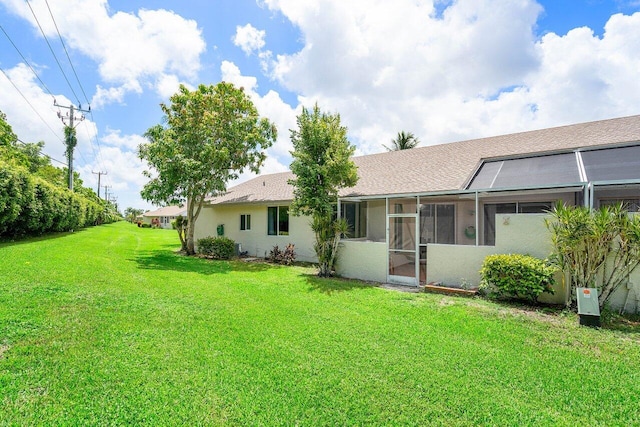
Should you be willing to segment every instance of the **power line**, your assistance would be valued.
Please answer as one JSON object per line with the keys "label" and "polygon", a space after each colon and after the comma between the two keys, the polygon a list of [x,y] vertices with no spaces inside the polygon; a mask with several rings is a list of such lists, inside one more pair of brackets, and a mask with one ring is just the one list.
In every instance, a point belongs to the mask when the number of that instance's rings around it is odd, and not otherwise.
{"label": "power line", "polygon": [[[88,105],[90,102],[71,59],[58,26],[55,18],[49,5],[48,0],[45,0],[50,15],[57,32],[60,41],[75,77],[78,84]],[[93,153],[96,160],[103,162],[101,158],[101,148],[96,134],[94,140],[99,151],[96,152],[90,133],[89,135],[88,124],[85,128],[87,132]],[[87,112],[91,115],[91,119],[95,124],[95,120],[90,105]],[[83,156],[82,151],[78,151],[85,162],[87,163]],[[100,152],[100,156],[98,155]]]}
{"label": "power line", "polygon": [[68,78],[61,65],[41,25],[29,1],[27,0],[26,3],[27,3],[36,22],[47,44],[67,83],[79,104],[81,104],[78,96],[70,83]]}
{"label": "power line", "polygon": [[[13,41],[4,28],[0,24],[0,28],[10,42],[23,60],[24,62],[30,69],[34,75],[41,84],[48,94],[52,97],[55,103],[55,97],[47,86],[17,46]],[[95,149],[91,140],[91,137],[88,133],[88,138],[95,156],[96,154]],[[88,164],[88,162],[81,151],[79,151],[81,157],[84,162],[84,164]],[[78,81],[84,94],[84,90],[79,80]],[[75,74],[75,69],[70,60],[70,62]],[[35,111],[35,108],[27,101]],[[22,97],[26,100],[25,96]],[[19,93],[21,91],[18,89]],[[50,128],[52,131],[54,130]],[[66,52],[66,46],[65,49]],[[77,73],[76,76],[77,79]],[[86,93],[85,96],[86,99]]]}
{"label": "power line", "polygon": [[[66,153],[68,164],[69,181],[68,186],[71,191],[73,191],[73,153],[74,149],[77,144],[77,139],[75,135],[75,128],[74,121],[76,120],[75,111],[88,112],[78,107],[77,110],[73,104],[69,106],[63,106],[54,101],[54,105],[60,108],[65,108],[70,110],[66,115],[62,115],[59,111],[58,115],[65,125],[65,133],[66,139],[65,144],[67,148]],[[82,121],[85,119],[84,115],[80,115],[77,120]],[[83,159],[82,153],[80,153]]]}
{"label": "power line", "polygon": [[[71,59],[50,6],[48,0],[44,0],[64,50],[77,82],[88,105],[90,102]],[[72,86],[70,82],[41,25],[29,1],[30,0],[26,0],[30,10],[51,52],[71,91],[80,104],[79,97]],[[54,100],[54,105],[57,103],[55,97],[47,86],[27,60],[20,50],[7,33],[4,28],[0,27],[10,42],[47,92]],[[85,127],[90,145],[96,160],[104,166],[104,161],[102,157],[100,143],[95,133],[92,139],[88,126]],[[46,122],[24,95],[4,71],[3,72],[25,100],[36,113],[45,123],[58,139],[62,140]],[[89,164],[82,151],[78,150],[79,155],[85,164]],[[89,112],[93,121],[96,122],[90,107],[84,112]],[[82,109],[80,105],[77,109]]]}
{"label": "power line", "polygon": [[[95,156],[97,160],[99,156],[99,161],[103,163],[104,166],[104,160],[102,156],[101,150],[101,146],[99,140],[97,136],[97,124],[96,126],[96,132],[94,136],[95,142],[98,149],[98,155]],[[91,122],[96,123],[93,113],[94,112],[90,110],[92,109],[89,109],[89,113],[91,117]],[[87,131],[88,133],[88,129],[87,127]]]}
{"label": "power line", "polygon": [[26,65],[29,67],[35,76],[42,85],[48,94],[54,98],[55,100],[55,98],[52,93],[47,86],[39,76],[35,70],[30,64],[22,53],[1,25],[0,24],[0,28],[7,38],[21,57]]}
{"label": "power line", "polygon": [[98,175],[98,179],[97,192],[98,198],[100,198],[100,189],[101,185],[100,184],[102,175],[107,175],[107,172],[102,172],[100,171],[96,172],[92,171],[92,174],[94,174]]}
{"label": "power line", "polygon": [[[58,160],[44,153],[40,150],[39,149],[39,154],[43,156],[48,158],[49,160],[54,161],[63,165],[66,166],[66,163]],[[29,144],[17,138],[17,141],[23,145],[25,146]]]}
{"label": "power line", "polygon": [[[53,22],[66,55],[80,88],[88,105],[90,103],[82,85],[79,78],[68,52],[65,44],[59,30],[55,19],[49,5],[48,0],[45,0],[48,9]],[[89,109],[90,112],[90,106]]]}
{"label": "power line", "polygon": [[32,109],[36,114],[51,131],[56,137],[58,140],[63,141],[61,137],[57,134],[35,108],[22,92],[4,70],[4,69],[0,68],[0,70],[5,76],[13,86]]}
{"label": "power line", "polygon": [[[88,105],[90,102],[71,59],[58,27],[54,16],[47,0],[45,0],[48,10],[62,45],[77,82],[85,98]],[[79,98],[72,86],[44,31],[29,1],[26,1],[37,24],[57,64],[73,94],[80,104]],[[101,146],[96,134],[93,139],[86,128],[89,141],[96,160],[104,165],[104,161],[101,154]],[[49,94],[53,97],[55,102],[55,97],[48,88],[29,63],[3,28],[1,28],[11,43]],[[92,120],[95,124],[94,116],[89,105],[88,111]],[[86,165],[88,162],[81,151],[79,151],[80,156]]]}

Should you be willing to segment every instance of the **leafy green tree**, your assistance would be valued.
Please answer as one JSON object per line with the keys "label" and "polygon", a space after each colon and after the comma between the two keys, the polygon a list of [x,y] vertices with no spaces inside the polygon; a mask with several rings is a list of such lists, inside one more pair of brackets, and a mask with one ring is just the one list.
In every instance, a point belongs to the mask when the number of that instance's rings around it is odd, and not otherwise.
{"label": "leafy green tree", "polygon": [[143,198],[155,204],[187,204],[187,254],[194,254],[194,227],[206,196],[224,192],[228,181],[235,179],[246,169],[258,173],[266,158],[264,150],[272,145],[277,135],[275,126],[266,119],[260,117],[254,105],[242,88],[238,89],[231,83],[222,82],[215,85],[200,85],[193,91],[182,85],[177,93],[172,96],[169,104],[160,104],[165,117],[165,125],[152,126],[145,134],[149,142],[139,145],[139,157],[147,162],[154,172],[144,171],[150,179],[141,192]]}
{"label": "leafy green tree", "polygon": [[49,164],[50,160],[46,157],[39,154],[44,146],[44,142],[32,143],[23,143],[19,142],[17,135],[13,132],[12,128],[6,120],[6,115],[0,111],[0,158],[12,164],[24,167],[30,171],[28,172],[34,173],[39,169]]}
{"label": "leafy green tree", "polygon": [[124,216],[126,220],[132,223],[136,220],[136,218],[144,213],[144,210],[142,209],[135,208],[131,207],[127,207],[124,211]]}
{"label": "leafy green tree", "polygon": [[346,231],[346,221],[334,219],[339,189],[354,186],[358,181],[357,168],[351,159],[356,147],[351,145],[347,138],[347,128],[341,125],[339,115],[322,113],[316,103],[312,111],[304,108],[297,118],[298,130],[291,130],[291,138],[294,147],[293,160],[290,167],[295,177],[288,182],[294,187],[294,199],[291,206],[291,214],[311,216],[315,240],[314,248],[319,261],[319,275],[323,277],[330,276],[333,272],[337,256],[337,250],[341,234]]}
{"label": "leafy green tree", "polygon": [[0,147],[8,147],[15,146],[18,139],[17,135],[13,132],[12,128],[6,120],[6,115],[0,110]]}
{"label": "leafy green tree", "polygon": [[390,148],[385,145],[382,145],[389,151],[397,151],[415,148],[415,147],[419,145],[420,141],[413,133],[401,131],[397,134],[396,138],[392,139]]}

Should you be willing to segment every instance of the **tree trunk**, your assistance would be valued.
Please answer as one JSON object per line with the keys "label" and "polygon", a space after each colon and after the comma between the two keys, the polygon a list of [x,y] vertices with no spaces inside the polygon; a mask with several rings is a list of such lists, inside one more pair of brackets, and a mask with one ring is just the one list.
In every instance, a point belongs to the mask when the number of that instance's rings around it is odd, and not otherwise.
{"label": "tree trunk", "polygon": [[186,251],[187,255],[195,255],[195,244],[194,239],[195,223],[198,217],[201,210],[202,205],[205,195],[189,197],[187,199],[187,217],[188,221],[187,226],[186,247]]}
{"label": "tree trunk", "polygon": [[194,228],[193,223],[190,219],[187,230],[186,249],[187,256],[188,255],[193,255],[195,254],[194,233]]}

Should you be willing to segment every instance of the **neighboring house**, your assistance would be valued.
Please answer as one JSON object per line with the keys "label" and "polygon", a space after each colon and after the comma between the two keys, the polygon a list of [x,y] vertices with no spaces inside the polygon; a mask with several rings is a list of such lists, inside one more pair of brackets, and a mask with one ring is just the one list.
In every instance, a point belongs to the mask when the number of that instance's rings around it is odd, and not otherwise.
{"label": "neighboring house", "polygon": [[[545,212],[559,199],[571,204],[595,207],[623,200],[636,212],[640,204],[640,115],[613,119],[357,157],[352,158],[358,167],[359,180],[356,186],[340,191],[339,215],[347,219],[353,228],[341,249],[338,273],[346,277],[413,285],[434,281],[478,284],[481,262],[487,254],[518,252],[544,257],[551,251],[549,236],[543,221]],[[265,256],[273,246],[294,243],[299,260],[315,260],[313,248],[314,237],[309,226],[309,218],[290,216],[288,210],[294,193],[287,181],[293,174],[287,172],[260,176],[229,189],[226,194],[207,200],[196,224],[196,238],[216,234],[217,226],[223,224],[226,235],[242,245],[242,250],[254,256]]]}
{"label": "neighboring house", "polygon": [[186,216],[186,206],[166,206],[158,209],[154,211],[148,211],[143,214],[143,221],[144,223],[153,225],[155,221],[159,227],[166,229],[172,229],[171,221],[175,219],[178,216]]}

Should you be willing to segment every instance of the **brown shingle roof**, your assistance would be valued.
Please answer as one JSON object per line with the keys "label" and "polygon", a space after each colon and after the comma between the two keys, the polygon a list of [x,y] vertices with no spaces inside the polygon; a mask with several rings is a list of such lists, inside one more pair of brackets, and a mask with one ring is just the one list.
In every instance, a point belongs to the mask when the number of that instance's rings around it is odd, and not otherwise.
{"label": "brown shingle roof", "polygon": [[[422,147],[406,150],[380,153],[352,158],[358,167],[359,181],[355,187],[344,189],[340,192],[340,196],[368,196],[460,190],[483,159],[563,150],[640,141],[640,115],[571,125],[486,138]],[[286,181],[294,176],[289,172],[260,176],[231,188],[226,194],[211,200],[211,203],[248,203],[272,201],[287,201],[293,198],[292,188]]]}

